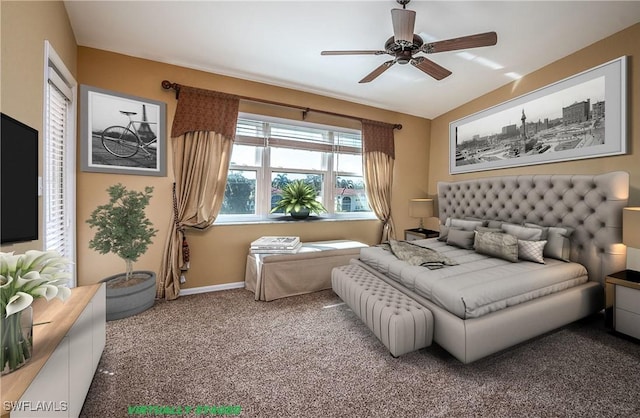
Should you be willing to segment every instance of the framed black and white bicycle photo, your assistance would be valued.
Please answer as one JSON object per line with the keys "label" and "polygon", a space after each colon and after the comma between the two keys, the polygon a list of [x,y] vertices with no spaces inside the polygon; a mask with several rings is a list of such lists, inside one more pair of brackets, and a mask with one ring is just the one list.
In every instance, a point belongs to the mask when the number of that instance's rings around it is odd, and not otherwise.
{"label": "framed black and white bicycle photo", "polygon": [[166,103],[138,97],[81,84],[81,171],[156,176],[166,176]]}

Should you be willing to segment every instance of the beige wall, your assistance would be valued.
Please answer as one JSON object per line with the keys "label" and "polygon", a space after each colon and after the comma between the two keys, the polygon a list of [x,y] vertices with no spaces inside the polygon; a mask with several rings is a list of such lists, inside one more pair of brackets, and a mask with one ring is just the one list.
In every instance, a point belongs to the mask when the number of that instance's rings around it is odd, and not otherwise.
{"label": "beige wall", "polygon": [[[213,74],[83,47],[77,48],[62,2],[12,2],[2,1],[2,66],[2,111],[42,131],[43,53],[44,40],[48,39],[80,83],[167,102],[167,131],[171,125],[176,103],[173,93],[163,90],[160,85],[163,79],[194,86],[337,112],[394,123],[401,123],[405,127],[396,133],[396,163],[392,207],[399,238],[404,230],[418,223],[408,217],[408,199],[436,194],[436,181],[495,175],[538,173],[596,173],[622,169],[631,173],[631,204],[640,205],[640,169],[637,165],[640,134],[636,116],[640,103],[639,68],[633,59],[640,55],[640,23],[521,79],[474,100],[432,121],[316,95]],[[452,176],[448,174],[448,122],[487,108],[613,59],[622,55],[629,55],[629,155],[482,172]],[[250,241],[262,235],[300,235],[303,240],[354,239],[371,244],[376,242],[380,229],[378,221],[352,221],[231,225],[214,226],[209,231],[189,233],[192,253],[192,265],[185,288],[231,283],[243,280],[245,255]],[[105,174],[81,172],[78,165],[77,215],[78,223],[78,279],[80,284],[92,283],[124,269],[123,263],[114,256],[98,254],[87,247],[92,234],[85,221],[96,206],[106,201],[106,187],[118,182],[137,189],[149,185],[156,187],[148,213],[152,221],[160,231],[148,253],[136,264],[136,268],[158,271],[170,218],[171,162],[169,157],[169,176],[164,178]],[[243,104],[241,110],[298,118],[297,112],[287,112],[280,108]],[[1,248],[5,251],[42,247],[40,241]],[[352,122],[337,119],[327,120],[315,115],[314,121],[353,126]]]}
{"label": "beige wall", "polygon": [[[428,168],[427,152],[429,145],[430,122],[425,119],[301,92],[126,56],[80,46],[78,50],[78,65],[79,83],[161,101],[167,102],[167,130],[170,131],[176,104],[174,92],[161,89],[161,81],[167,79],[176,83],[335,112],[393,123],[402,123],[403,129],[396,132],[396,164],[392,206],[398,230],[413,227],[416,222],[408,217],[408,200],[413,197],[424,197],[426,193],[426,181],[417,183],[416,178],[426,179]],[[243,281],[246,255],[251,241],[263,235],[299,235],[303,241],[338,239],[352,239],[374,244],[380,234],[380,223],[376,221],[328,221],[317,222],[228,225],[215,225],[205,232],[195,231],[188,232],[192,257],[186,288],[206,286]],[[98,254],[88,248],[88,242],[93,235],[85,221],[95,206],[106,201],[106,188],[117,181],[139,190],[147,184],[156,188],[147,214],[160,231],[149,251],[134,266],[139,269],[159,270],[171,213],[172,160],[168,158],[169,175],[165,178],[78,172],[78,268],[80,284],[93,283],[108,275],[124,270],[124,264],[114,256]],[[243,102],[240,110],[300,119],[300,113],[271,106],[261,106]],[[313,113],[313,121],[353,126],[353,121],[335,118],[327,119]]]}
{"label": "beige wall", "polygon": [[[64,6],[62,2],[15,2],[3,0],[0,5],[1,21],[1,92],[0,107],[2,112],[38,130],[40,147],[40,174],[42,174],[43,97],[44,87],[44,41],[48,40],[72,74],[76,77],[77,45]],[[42,249],[42,240],[2,246],[2,251],[10,251],[23,252],[28,249]],[[40,213],[42,213],[42,202],[40,197]]]}
{"label": "beige wall", "polygon": [[[618,170],[629,171],[631,186],[630,205],[640,205],[640,127],[638,116],[640,105],[640,67],[637,62],[640,55],[640,23],[635,25],[528,75],[518,81],[509,84],[476,99],[437,118],[432,121],[428,191],[432,194],[437,194],[436,183],[442,180],[461,180],[480,177],[525,174],[592,174]],[[628,154],[620,156],[606,157],[567,162],[522,167],[453,175],[449,175],[449,123],[458,119],[506,101],[614,59],[624,55],[628,56],[628,78],[627,83],[628,117]]]}

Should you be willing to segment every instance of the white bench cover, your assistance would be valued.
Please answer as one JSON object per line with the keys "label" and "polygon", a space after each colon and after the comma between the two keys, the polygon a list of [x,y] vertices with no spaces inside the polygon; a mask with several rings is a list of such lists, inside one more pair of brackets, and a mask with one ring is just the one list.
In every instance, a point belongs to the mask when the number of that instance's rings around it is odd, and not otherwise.
{"label": "white bench cover", "polygon": [[334,240],[303,243],[299,251],[294,254],[248,254],[245,273],[245,288],[255,293],[255,300],[268,301],[327,289],[331,289],[331,270],[335,267],[348,264],[352,258],[358,258],[361,249],[368,246],[358,241],[342,240]]}

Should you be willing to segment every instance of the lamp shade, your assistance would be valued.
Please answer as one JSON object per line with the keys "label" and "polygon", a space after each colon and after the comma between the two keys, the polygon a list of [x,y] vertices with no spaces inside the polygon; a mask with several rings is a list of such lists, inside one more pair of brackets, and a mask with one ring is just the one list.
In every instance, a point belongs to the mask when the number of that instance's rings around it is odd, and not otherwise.
{"label": "lamp shade", "polygon": [[433,216],[433,199],[423,198],[410,199],[409,210],[409,216],[413,218],[427,218]]}
{"label": "lamp shade", "polygon": [[634,248],[640,248],[640,207],[629,207],[623,209],[623,243],[628,246]]}

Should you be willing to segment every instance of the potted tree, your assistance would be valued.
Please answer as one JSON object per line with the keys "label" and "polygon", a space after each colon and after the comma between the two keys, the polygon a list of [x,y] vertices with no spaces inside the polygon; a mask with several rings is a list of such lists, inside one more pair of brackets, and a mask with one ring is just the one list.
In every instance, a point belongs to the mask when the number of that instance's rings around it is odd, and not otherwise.
{"label": "potted tree", "polygon": [[87,221],[91,228],[96,228],[96,233],[94,237],[89,243],[89,247],[102,254],[113,253],[124,260],[126,268],[125,272],[107,278],[103,280],[106,284],[107,312],[107,320],[121,319],[141,312],[153,306],[155,297],[156,274],[151,271],[133,271],[133,264],[139,257],[145,253],[157,231],[145,214],[145,209],[149,203],[153,191],[153,187],[145,187],[144,192],[128,190],[121,183],[109,187],[107,191],[110,197],[109,202],[96,208]]}
{"label": "potted tree", "polygon": [[298,219],[304,219],[308,217],[310,213],[315,213],[319,214],[323,212],[327,212],[326,208],[316,200],[316,191],[314,187],[303,180],[295,180],[282,188],[281,199],[275,205],[271,212],[272,213],[283,209],[285,214],[290,213],[293,218]]}

